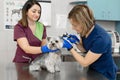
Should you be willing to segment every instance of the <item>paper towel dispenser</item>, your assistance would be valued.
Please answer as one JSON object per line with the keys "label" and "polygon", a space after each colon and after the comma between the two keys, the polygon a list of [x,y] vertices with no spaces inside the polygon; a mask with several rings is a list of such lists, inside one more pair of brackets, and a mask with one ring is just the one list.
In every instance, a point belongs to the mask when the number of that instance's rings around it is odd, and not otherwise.
{"label": "paper towel dispenser", "polygon": [[113,53],[118,53],[119,52],[120,42],[120,36],[118,32],[116,31],[108,31],[108,34],[110,34],[112,41],[112,47],[113,51],[112,49]]}

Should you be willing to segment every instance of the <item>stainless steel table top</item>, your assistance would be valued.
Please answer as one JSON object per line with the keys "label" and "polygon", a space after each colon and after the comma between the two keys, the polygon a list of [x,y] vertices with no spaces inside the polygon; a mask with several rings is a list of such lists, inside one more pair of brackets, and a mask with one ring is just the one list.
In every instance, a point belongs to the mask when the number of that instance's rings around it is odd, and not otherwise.
{"label": "stainless steel table top", "polygon": [[7,79],[5,80],[107,80],[104,76],[99,73],[92,70],[89,70],[85,69],[82,67],[76,62],[62,62],[61,66],[61,70],[60,72],[50,73],[45,70],[39,71],[30,72],[28,69],[28,65],[30,64],[22,63],[12,63],[6,66],[6,71],[7,75],[6,73]]}

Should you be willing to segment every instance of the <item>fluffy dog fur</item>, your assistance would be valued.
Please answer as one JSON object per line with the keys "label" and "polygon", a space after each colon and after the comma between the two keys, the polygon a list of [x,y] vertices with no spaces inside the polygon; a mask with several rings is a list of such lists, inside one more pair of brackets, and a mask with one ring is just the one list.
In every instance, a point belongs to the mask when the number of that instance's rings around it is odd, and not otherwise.
{"label": "fluffy dog fur", "polygon": [[[61,56],[61,51],[59,50],[60,51],[49,53],[47,53],[39,56],[33,61],[32,62],[29,67],[29,70],[32,71],[41,70],[43,68],[48,69],[46,70],[52,73],[57,72],[55,71],[60,71]],[[48,42],[47,47],[48,45],[48,48],[53,50],[62,48],[63,44],[63,42],[61,38],[62,37],[51,37],[47,38]]]}

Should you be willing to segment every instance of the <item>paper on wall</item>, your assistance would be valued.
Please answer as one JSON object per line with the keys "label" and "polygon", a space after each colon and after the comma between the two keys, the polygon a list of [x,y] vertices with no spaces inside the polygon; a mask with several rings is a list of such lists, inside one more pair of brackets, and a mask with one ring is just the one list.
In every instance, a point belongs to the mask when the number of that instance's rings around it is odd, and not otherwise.
{"label": "paper on wall", "polygon": [[22,13],[21,15],[22,12],[22,7],[27,0],[4,0],[4,29],[6,30],[15,28],[14,27],[16,23],[17,25],[17,23],[21,18]]}
{"label": "paper on wall", "polygon": [[66,28],[67,20],[67,15],[59,14],[57,14],[56,17],[56,22],[57,20],[56,24],[56,28],[62,28],[60,29],[65,28]]}

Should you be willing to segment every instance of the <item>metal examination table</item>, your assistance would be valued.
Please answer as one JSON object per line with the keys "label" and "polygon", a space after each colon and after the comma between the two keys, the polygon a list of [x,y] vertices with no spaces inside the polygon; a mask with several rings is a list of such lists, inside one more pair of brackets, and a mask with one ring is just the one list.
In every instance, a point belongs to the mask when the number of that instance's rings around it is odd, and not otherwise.
{"label": "metal examination table", "polygon": [[6,68],[6,72],[7,80],[109,80],[107,79],[102,75],[99,73],[92,70],[88,70],[84,68],[83,68],[76,62],[62,62],[61,65],[61,70],[60,72],[50,73],[45,70],[39,71],[30,72],[28,69],[28,65],[30,64],[22,63],[12,63],[7,65]]}

